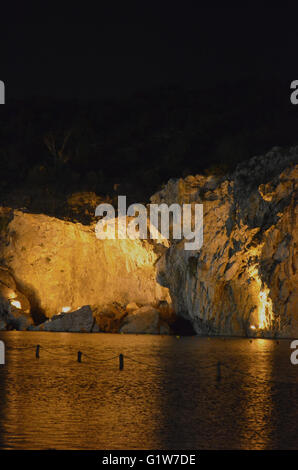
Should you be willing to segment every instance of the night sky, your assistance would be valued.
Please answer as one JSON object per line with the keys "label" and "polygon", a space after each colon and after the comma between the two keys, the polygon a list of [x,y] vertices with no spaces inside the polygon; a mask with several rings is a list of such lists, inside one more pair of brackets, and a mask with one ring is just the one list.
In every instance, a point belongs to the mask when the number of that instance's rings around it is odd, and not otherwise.
{"label": "night sky", "polygon": [[32,6],[27,2],[18,2],[18,7],[1,6],[1,58],[0,79],[6,83],[6,103],[12,98],[26,98],[34,96],[90,100],[101,98],[124,97],[136,92],[171,84],[178,84],[188,88],[220,87],[223,82],[233,82],[243,79],[255,79],[270,80],[277,77],[290,82],[297,78],[297,57],[298,31],[295,12],[288,8],[207,8],[196,7],[190,2],[147,2],[138,2],[139,6],[127,6],[127,2],[108,2],[108,7],[94,8],[84,1],[80,7],[74,5],[55,8],[49,3],[40,2],[39,6]]}
{"label": "night sky", "polygon": [[128,195],[131,201],[144,202],[171,178],[204,173],[229,174],[242,162],[255,155],[262,155],[274,146],[286,147],[298,144],[298,106],[291,105],[291,82],[298,79],[297,55],[298,31],[295,10],[288,8],[204,8],[196,6],[195,2],[169,2],[164,0],[135,2],[113,1],[93,3],[65,4],[55,7],[49,2],[23,2],[1,5],[0,30],[0,80],[5,82],[6,104],[0,108],[0,201],[10,207],[27,207],[30,211],[41,212],[56,216],[69,217],[68,196],[76,192],[91,191],[107,199],[117,197],[117,191]]}

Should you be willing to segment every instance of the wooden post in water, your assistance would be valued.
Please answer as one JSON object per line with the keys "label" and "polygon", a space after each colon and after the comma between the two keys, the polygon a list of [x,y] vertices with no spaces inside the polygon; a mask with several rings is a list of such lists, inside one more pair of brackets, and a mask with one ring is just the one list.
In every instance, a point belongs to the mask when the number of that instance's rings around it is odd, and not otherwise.
{"label": "wooden post in water", "polygon": [[78,351],[78,355],[77,359],[79,363],[83,362],[81,360],[82,356],[82,352],[80,351]]}
{"label": "wooden post in water", "polygon": [[119,354],[119,370],[123,370],[124,366],[124,356],[123,354]]}
{"label": "wooden post in water", "polygon": [[221,365],[220,361],[218,361],[217,366],[217,381],[220,381],[221,379]]}
{"label": "wooden post in water", "polygon": [[36,347],[36,359],[39,359],[40,355],[39,357],[40,350],[40,346],[39,343]]}

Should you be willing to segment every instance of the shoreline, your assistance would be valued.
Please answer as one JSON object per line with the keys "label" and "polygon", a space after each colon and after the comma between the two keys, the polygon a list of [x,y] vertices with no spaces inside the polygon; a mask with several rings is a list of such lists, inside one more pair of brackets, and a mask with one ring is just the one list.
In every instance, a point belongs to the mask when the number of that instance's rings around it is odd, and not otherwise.
{"label": "shoreline", "polygon": [[248,336],[226,335],[208,335],[190,334],[171,334],[137,333],[130,333],[108,332],[101,331],[97,332],[85,332],[57,331],[48,331],[26,330],[2,330],[0,333],[0,338],[2,334],[18,333],[22,334],[26,333],[61,334],[90,335],[101,335],[108,336],[106,335],[119,336],[128,336],[132,337],[137,336],[151,337],[174,338],[179,341],[182,338],[200,338],[209,340],[214,339],[220,339],[223,341],[233,339],[262,340],[269,340],[273,341],[278,342],[282,340],[288,341],[292,341],[297,339],[297,337],[272,337],[268,336],[264,337],[258,336]]}

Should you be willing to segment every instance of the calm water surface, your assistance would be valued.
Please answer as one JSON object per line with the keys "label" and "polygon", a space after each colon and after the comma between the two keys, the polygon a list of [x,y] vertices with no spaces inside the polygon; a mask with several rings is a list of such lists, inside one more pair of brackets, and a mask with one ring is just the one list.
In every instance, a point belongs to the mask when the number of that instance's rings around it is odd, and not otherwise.
{"label": "calm water surface", "polygon": [[[164,336],[19,332],[1,332],[0,339],[6,343],[6,366],[0,366],[0,448],[5,449],[234,449],[298,449],[298,366],[290,365],[290,341],[255,340],[251,343],[246,339],[212,339],[193,337],[174,338]],[[216,380],[216,364],[218,360],[224,362],[221,382]],[[118,358],[107,360],[120,353],[125,355],[124,371],[119,371]],[[40,360],[35,360],[35,346],[40,343]],[[76,361],[78,349],[83,352],[82,363]]]}

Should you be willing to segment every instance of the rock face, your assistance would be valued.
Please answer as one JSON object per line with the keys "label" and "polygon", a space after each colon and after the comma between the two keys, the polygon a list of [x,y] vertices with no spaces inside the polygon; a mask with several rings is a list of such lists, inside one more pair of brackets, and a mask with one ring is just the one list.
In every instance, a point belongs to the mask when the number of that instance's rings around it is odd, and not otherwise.
{"label": "rock face", "polygon": [[95,333],[100,332],[119,333],[140,333],[163,334],[169,334],[171,330],[168,324],[164,319],[165,312],[156,309],[149,305],[140,308],[138,307],[132,312],[128,314],[126,310],[118,304],[114,303],[101,308],[86,306],[72,312],[62,313],[55,315],[49,320],[35,327],[29,327],[30,330],[38,331],[65,332]]}
{"label": "rock face", "polygon": [[154,264],[158,257],[153,244],[146,240],[100,240],[95,237],[95,227],[68,222],[40,214],[33,214],[1,208],[0,213],[0,265],[5,266],[12,273],[20,290],[29,299],[35,323],[39,323],[62,311],[72,311],[84,305],[100,308],[113,302],[123,305],[133,301],[143,305],[169,298],[168,290],[160,286],[156,281],[156,269]]}
{"label": "rock face", "polygon": [[[38,329],[50,331],[102,331],[136,333],[168,333],[175,320],[173,313],[190,320],[198,334],[298,337],[297,262],[296,254],[297,240],[297,175],[298,147],[283,152],[276,148],[262,157],[255,157],[239,166],[231,176],[189,176],[184,179],[170,180],[163,190],[152,197],[152,203],[202,203],[204,208],[204,244],[199,251],[184,250],[185,241],[172,240],[170,249],[149,240],[130,239],[100,240],[96,238],[94,225],[86,226],[38,214],[32,214],[0,207],[0,329],[32,329],[33,317],[36,324],[44,322]],[[169,307],[169,290],[174,308]]]}
{"label": "rock face", "polygon": [[95,332],[103,332],[118,333],[123,320],[127,314],[126,310],[120,305],[115,303],[114,303],[101,307],[92,307],[94,318],[94,323],[92,331]]}
{"label": "rock face", "polygon": [[134,302],[130,302],[132,303],[127,304],[126,308],[126,312],[129,314],[133,313],[133,312],[139,308],[139,306]]}
{"label": "rock face", "polygon": [[297,262],[295,255],[297,244],[297,174],[298,147],[283,152],[277,148],[260,158],[255,157],[237,167],[236,171],[228,177],[200,176],[189,176],[184,179],[170,181],[164,189],[151,198],[152,203],[202,203],[204,212],[204,246],[198,251],[188,251],[184,249],[184,240],[174,243],[158,262],[158,279],[162,286],[169,287],[174,309],[178,315],[191,319],[197,334],[232,335],[243,335],[294,337],[298,335]]}
{"label": "rock face", "polygon": [[67,313],[63,313],[54,316],[49,320],[34,328],[35,331],[67,332],[79,332],[83,333],[92,331],[93,323],[93,316],[91,308],[88,306],[83,306],[83,307],[73,312]]}
{"label": "rock face", "polygon": [[150,306],[145,306],[136,310],[128,315],[125,319],[123,325],[120,330],[121,333],[148,334],[169,334],[170,330],[169,326],[161,320],[160,313],[158,310]]}
{"label": "rock face", "polygon": [[30,313],[30,305],[28,299],[18,290],[14,279],[10,272],[6,269],[0,267],[0,330],[14,329],[21,330],[27,330],[33,323]]}
{"label": "rock face", "polygon": [[23,310],[16,307],[10,304],[11,303],[2,297],[0,299],[0,331],[9,330],[15,330],[22,331],[30,329],[33,325],[33,321],[30,315],[23,311]]}

